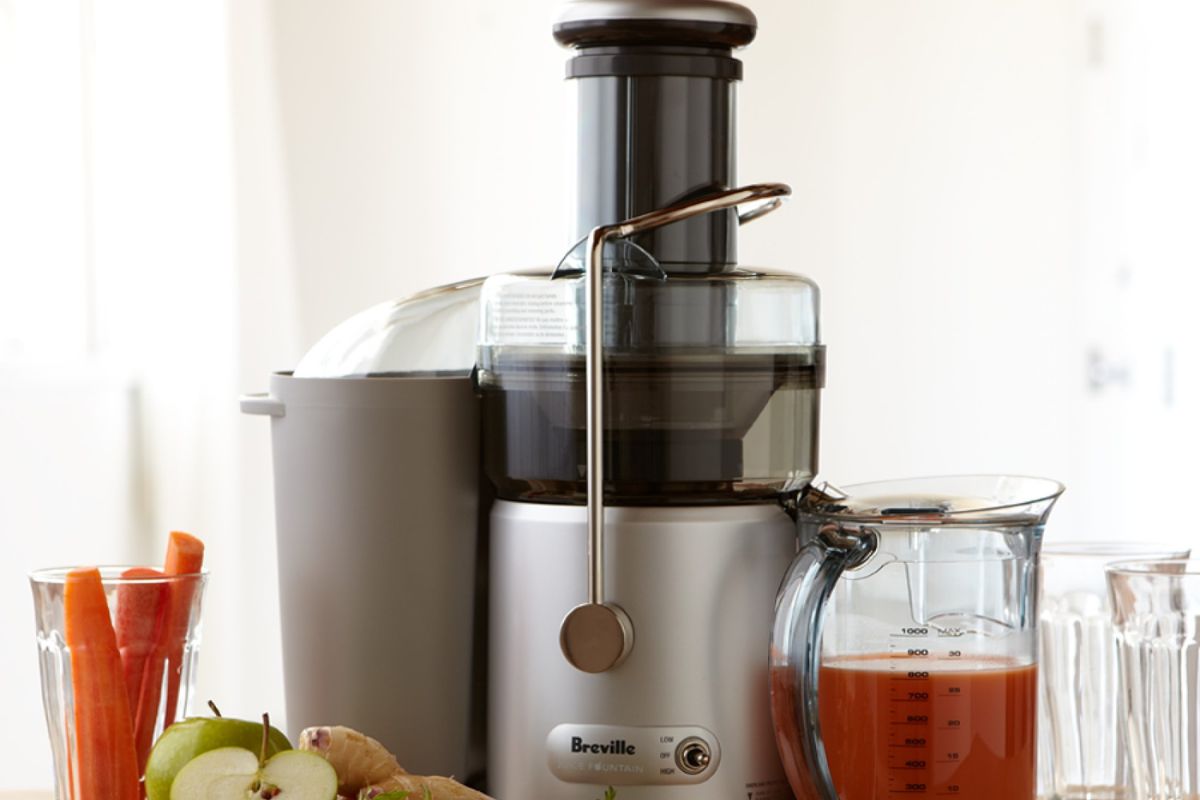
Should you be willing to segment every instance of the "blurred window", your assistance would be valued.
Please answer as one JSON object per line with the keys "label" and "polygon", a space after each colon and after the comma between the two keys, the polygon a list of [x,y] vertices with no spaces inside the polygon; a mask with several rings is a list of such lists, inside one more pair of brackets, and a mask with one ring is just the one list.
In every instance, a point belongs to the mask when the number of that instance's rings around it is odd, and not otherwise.
{"label": "blurred window", "polygon": [[79,3],[32,0],[0,0],[0,365],[81,359],[91,351],[95,299],[91,291],[88,192],[88,102],[85,79],[83,14]]}

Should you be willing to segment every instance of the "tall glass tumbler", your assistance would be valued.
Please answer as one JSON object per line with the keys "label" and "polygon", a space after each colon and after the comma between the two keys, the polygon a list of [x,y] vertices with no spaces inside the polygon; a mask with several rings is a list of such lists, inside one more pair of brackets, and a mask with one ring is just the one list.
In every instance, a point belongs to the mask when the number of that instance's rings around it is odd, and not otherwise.
{"label": "tall glass tumbler", "polygon": [[[123,771],[140,779],[151,744],[165,727],[184,717],[192,700],[200,636],[201,605],[207,573],[164,576],[149,568],[101,567],[99,571],[106,609],[96,603],[89,611],[98,611],[87,620],[87,652],[73,653],[68,633],[67,584],[73,568],[51,568],[31,572],[43,703],[53,756],[56,800],[113,800],[128,793],[113,791],[115,753],[126,753],[136,762]],[[96,719],[109,720],[119,711],[128,715],[128,742],[105,742],[96,735],[102,727],[90,723]],[[113,680],[125,695],[116,698]],[[78,729],[82,720],[90,735]],[[118,655],[108,659],[115,644]],[[101,613],[108,613],[107,626]]]}
{"label": "tall glass tumbler", "polygon": [[1118,659],[1105,574],[1107,565],[1122,560],[1187,558],[1189,549],[1160,544],[1140,543],[1078,542],[1043,545],[1041,564],[1041,598],[1039,620],[1041,647],[1041,710],[1039,726],[1040,751],[1048,769],[1043,791],[1056,800],[1123,800],[1130,797],[1123,719],[1119,715]]}
{"label": "tall glass tumbler", "polygon": [[1121,707],[1127,730],[1133,792],[1135,800],[1195,800],[1200,797],[1200,559],[1148,562],[1124,562],[1108,567],[1108,580],[1120,659]]}

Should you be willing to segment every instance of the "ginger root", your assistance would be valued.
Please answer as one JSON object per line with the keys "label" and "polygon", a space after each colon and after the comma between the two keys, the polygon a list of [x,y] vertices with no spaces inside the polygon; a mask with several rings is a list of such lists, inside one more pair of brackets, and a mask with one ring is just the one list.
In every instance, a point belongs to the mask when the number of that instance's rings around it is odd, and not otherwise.
{"label": "ginger root", "polygon": [[359,794],[360,800],[368,800],[386,792],[408,792],[411,800],[424,800],[427,796],[431,800],[491,800],[487,796],[465,786],[450,778],[438,776],[418,776],[407,774],[397,774],[376,785],[365,789]]}
{"label": "ginger root", "polygon": [[396,775],[406,774],[395,758],[381,743],[353,729],[341,726],[324,726],[305,729],[300,735],[299,749],[316,753],[326,759],[334,768],[338,776],[339,784],[338,791],[341,796],[356,797],[363,788],[373,786]]}
{"label": "ginger root", "polygon": [[353,729],[341,726],[325,726],[305,729],[300,736],[299,749],[316,753],[326,759],[338,773],[338,796],[366,800],[391,792],[407,793],[412,800],[491,800],[487,796],[446,777],[409,775],[400,765],[395,757],[381,743]]}

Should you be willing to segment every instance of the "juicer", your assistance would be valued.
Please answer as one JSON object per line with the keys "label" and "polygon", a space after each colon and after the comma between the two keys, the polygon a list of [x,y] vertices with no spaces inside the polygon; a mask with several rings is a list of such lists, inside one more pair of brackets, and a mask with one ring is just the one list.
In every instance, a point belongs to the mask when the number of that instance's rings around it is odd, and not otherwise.
{"label": "juicer", "polygon": [[809,483],[816,469],[818,398],[825,366],[817,332],[817,288],[804,278],[737,267],[738,205],[780,196],[787,188],[768,185],[735,190],[735,90],[742,68],[731,52],[752,40],[756,21],[747,10],[729,3],[574,3],[554,28],[557,41],[574,49],[567,76],[578,88],[576,237],[583,239],[583,276],[570,276],[570,258],[553,276],[497,276],[484,283],[476,379],[482,399],[483,465],[498,495],[490,516],[490,570],[488,786],[497,797],[594,798],[596,784],[617,786],[621,798],[663,798],[684,785],[695,798],[782,798],[788,795],[772,740],[764,663],[776,588],[795,549],[795,528],[783,504]]}
{"label": "juicer", "polygon": [[[757,21],[745,6],[713,0],[576,0],[558,18],[553,35],[571,53],[566,74],[577,95],[574,225],[557,266],[442,289],[363,313],[328,334],[292,372],[273,375],[269,394],[243,397],[243,411],[272,416],[289,732],[308,724],[343,723],[376,735],[412,771],[459,775],[504,800],[596,800],[612,785],[619,799],[783,800],[791,795],[776,749],[769,707],[767,654],[777,588],[796,551],[795,501],[817,470],[819,397],[825,376],[816,285],[804,277],[737,264],[739,226],[779,207],[786,185],[736,183],[735,93],[743,69],[734,52],[754,39]],[[342,592],[326,592],[318,613],[336,632],[315,634],[311,586],[331,575],[354,579]],[[320,659],[331,635],[343,653],[373,653],[371,660]],[[396,592],[407,576],[420,573],[421,592]]]}

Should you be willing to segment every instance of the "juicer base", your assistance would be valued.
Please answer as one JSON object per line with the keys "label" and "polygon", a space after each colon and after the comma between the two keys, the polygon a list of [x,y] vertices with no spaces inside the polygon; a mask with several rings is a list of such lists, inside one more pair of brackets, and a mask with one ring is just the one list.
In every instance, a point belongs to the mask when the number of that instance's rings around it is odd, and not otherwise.
{"label": "juicer base", "polygon": [[767,652],[776,591],[797,546],[793,522],[775,505],[608,509],[606,513],[606,591],[608,599],[625,609],[634,624],[634,644],[628,659],[609,672],[589,675],[570,666],[559,649],[559,628],[565,614],[586,599],[586,508],[500,501],[492,510],[489,690],[488,790],[500,800],[598,800],[612,784],[619,800],[657,800],[686,796],[691,800],[791,800],[776,750],[769,710]]}

